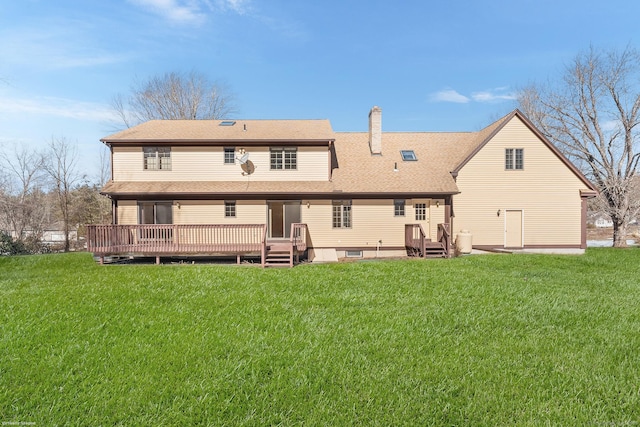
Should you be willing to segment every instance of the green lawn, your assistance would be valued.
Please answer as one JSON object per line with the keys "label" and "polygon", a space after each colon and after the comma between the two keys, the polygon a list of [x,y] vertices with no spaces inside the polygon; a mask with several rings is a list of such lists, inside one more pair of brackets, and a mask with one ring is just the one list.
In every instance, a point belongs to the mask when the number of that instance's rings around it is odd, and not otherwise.
{"label": "green lawn", "polygon": [[472,256],[448,260],[411,260],[299,266],[293,269],[264,269],[242,266],[190,265],[96,265],[88,254],[0,258],[0,422],[41,425],[230,425],[383,425],[536,425],[640,425],[640,250],[592,249],[583,256],[513,255]]}

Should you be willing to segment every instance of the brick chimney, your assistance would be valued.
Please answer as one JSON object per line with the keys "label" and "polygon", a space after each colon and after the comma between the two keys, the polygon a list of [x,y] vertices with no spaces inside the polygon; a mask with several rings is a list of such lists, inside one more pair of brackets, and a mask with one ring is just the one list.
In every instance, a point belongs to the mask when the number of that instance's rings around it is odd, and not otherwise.
{"label": "brick chimney", "polygon": [[382,110],[379,106],[374,106],[371,110],[369,114],[369,142],[370,146],[371,154],[378,155],[382,155],[382,137],[381,118]]}

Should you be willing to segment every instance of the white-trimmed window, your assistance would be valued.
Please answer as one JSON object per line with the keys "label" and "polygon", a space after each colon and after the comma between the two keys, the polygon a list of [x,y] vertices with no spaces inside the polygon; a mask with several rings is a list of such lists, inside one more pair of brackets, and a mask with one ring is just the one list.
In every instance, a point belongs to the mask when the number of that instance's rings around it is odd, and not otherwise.
{"label": "white-trimmed window", "polygon": [[226,201],[224,202],[225,206],[225,217],[229,218],[233,218],[236,217],[236,201]]}
{"label": "white-trimmed window", "polygon": [[333,228],[351,228],[352,224],[351,211],[351,200],[334,200],[332,203],[332,224]]}
{"label": "white-trimmed window", "polygon": [[418,221],[422,221],[426,220],[426,203],[415,203],[414,207],[415,213],[415,220]]}
{"label": "white-trimmed window", "polygon": [[171,170],[171,147],[143,147],[144,166],[143,166],[145,170]]}
{"label": "white-trimmed window", "polygon": [[235,147],[224,147],[224,164],[227,165],[231,165],[235,164]]}
{"label": "white-trimmed window", "polygon": [[523,153],[524,149],[520,148],[505,148],[505,170],[523,170],[523,161],[524,163]]}
{"label": "white-trimmed window", "polygon": [[406,204],[404,199],[397,199],[395,200],[394,201],[394,216],[397,217],[404,217],[405,215],[405,206]]}
{"label": "white-trimmed window", "polygon": [[270,170],[297,170],[297,147],[270,147]]}

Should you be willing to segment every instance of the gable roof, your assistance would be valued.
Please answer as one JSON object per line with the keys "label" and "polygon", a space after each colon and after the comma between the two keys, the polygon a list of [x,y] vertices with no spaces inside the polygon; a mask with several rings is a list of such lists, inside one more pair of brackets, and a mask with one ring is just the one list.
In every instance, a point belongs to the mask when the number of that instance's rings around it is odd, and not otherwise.
{"label": "gable roof", "polygon": [[[510,121],[517,117],[585,184],[585,196],[594,195],[596,190],[586,177],[543,136],[519,110],[514,111],[477,132],[382,132],[382,154],[374,155],[369,151],[369,132],[333,132],[329,120],[239,120],[229,126],[220,126],[221,120],[159,120],[151,121],[101,139],[107,144],[137,145],[165,143],[175,145],[192,145],[241,143],[288,143],[296,145],[334,145],[336,163],[332,165],[331,181],[264,182],[260,181],[216,182],[194,181],[184,182],[110,182],[102,189],[103,193],[121,197],[131,197],[137,194],[156,195],[176,194],[203,197],[235,194],[240,197],[253,195],[278,196],[298,195],[343,197],[424,197],[459,193],[455,178],[460,170]],[[417,161],[403,161],[400,150],[413,150]]]}
{"label": "gable roof", "polygon": [[584,175],[580,170],[561,153],[558,148],[547,139],[533,124],[523,113],[517,109],[493,123],[477,133],[478,137],[474,148],[451,172],[455,178],[461,169],[498,133],[504,128],[504,126],[514,118],[520,119],[530,131],[536,135],[552,152],[558,159],[562,162],[584,183],[587,188],[593,192],[598,192],[595,187]]}
{"label": "gable roof", "polygon": [[[147,143],[160,143],[183,144],[223,142],[240,142],[244,143],[269,141],[274,142],[322,142],[327,143],[334,140],[334,133],[328,120],[321,120],[209,120],[152,120],[100,139],[107,144],[127,144],[131,145]],[[220,125],[224,122],[233,122],[233,125]]]}

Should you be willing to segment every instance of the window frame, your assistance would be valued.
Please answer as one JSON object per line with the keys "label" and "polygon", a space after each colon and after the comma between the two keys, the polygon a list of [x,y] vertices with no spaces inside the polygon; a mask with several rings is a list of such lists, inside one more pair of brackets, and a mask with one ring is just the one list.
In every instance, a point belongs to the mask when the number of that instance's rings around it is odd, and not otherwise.
{"label": "window frame", "polygon": [[[143,147],[143,170],[168,171],[172,170],[171,150],[171,146],[147,146]],[[153,162],[149,160],[153,158]]]}
{"label": "window frame", "polygon": [[403,161],[416,161],[418,160],[414,150],[400,150],[401,157]]}
{"label": "window frame", "polygon": [[351,200],[332,200],[332,228],[335,229],[352,228],[352,204]]}
{"label": "window frame", "polygon": [[297,147],[270,147],[270,170],[297,170]]}
{"label": "window frame", "polygon": [[509,171],[516,170],[524,170],[524,148],[505,148],[505,170]]}
{"label": "window frame", "polygon": [[225,201],[224,202],[224,214],[225,218],[237,218],[237,202],[234,200],[227,200]]}
{"label": "window frame", "polygon": [[235,165],[236,158],[235,157],[235,147],[224,147],[223,150],[223,164],[226,165]]}
{"label": "window frame", "polygon": [[[143,225],[173,224],[173,201],[137,201],[138,213],[138,224]],[[161,205],[169,209],[164,213],[168,213],[169,218],[170,222],[158,222],[158,205]],[[145,212],[145,206],[152,206],[152,210],[151,215],[153,218],[153,222],[144,222],[146,217]]]}
{"label": "window frame", "polygon": [[405,217],[406,215],[406,200],[404,199],[394,199],[394,217]]}
{"label": "window frame", "polygon": [[415,219],[417,221],[426,221],[427,213],[427,203],[424,202],[414,203],[414,207]]}

